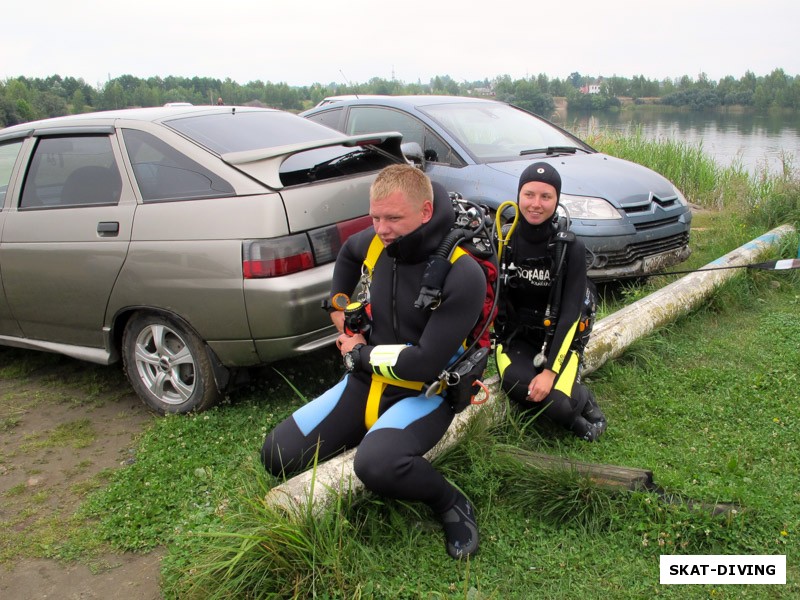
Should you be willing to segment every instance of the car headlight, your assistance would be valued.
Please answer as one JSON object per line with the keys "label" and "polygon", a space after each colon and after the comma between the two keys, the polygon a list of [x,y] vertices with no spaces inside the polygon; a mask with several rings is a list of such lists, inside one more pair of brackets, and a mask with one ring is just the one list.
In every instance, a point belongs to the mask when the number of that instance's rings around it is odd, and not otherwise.
{"label": "car headlight", "polygon": [[622,217],[618,211],[612,205],[602,198],[570,195],[561,193],[560,202],[568,211],[571,219],[585,219],[604,220],[621,219]]}
{"label": "car headlight", "polygon": [[673,185],[673,189],[678,199],[679,203],[683,206],[687,206],[688,202],[684,195],[681,192],[677,187]]}

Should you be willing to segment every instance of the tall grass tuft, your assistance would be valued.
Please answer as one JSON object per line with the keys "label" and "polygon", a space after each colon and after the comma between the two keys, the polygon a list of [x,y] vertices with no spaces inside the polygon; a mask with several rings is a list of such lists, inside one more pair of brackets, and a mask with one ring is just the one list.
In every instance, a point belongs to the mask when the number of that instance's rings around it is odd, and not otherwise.
{"label": "tall grass tuft", "polygon": [[166,584],[175,598],[199,599],[303,598],[320,596],[333,585],[338,589],[348,589],[347,581],[358,569],[358,560],[365,551],[358,541],[359,525],[350,520],[353,498],[348,494],[338,496],[336,503],[329,510],[316,511],[311,498],[306,505],[277,506],[265,500],[266,494],[275,482],[259,465],[251,465],[245,472],[247,489],[236,496],[239,506],[229,508],[216,531],[195,534],[194,548],[199,551],[181,576]]}
{"label": "tall grass tuft", "polygon": [[501,492],[505,504],[521,514],[536,514],[545,521],[560,525],[569,523],[588,531],[597,532],[608,527],[614,512],[618,513],[625,503],[621,496],[599,487],[587,477],[572,470],[549,470],[521,461],[518,448],[497,446],[493,468],[503,484]]}

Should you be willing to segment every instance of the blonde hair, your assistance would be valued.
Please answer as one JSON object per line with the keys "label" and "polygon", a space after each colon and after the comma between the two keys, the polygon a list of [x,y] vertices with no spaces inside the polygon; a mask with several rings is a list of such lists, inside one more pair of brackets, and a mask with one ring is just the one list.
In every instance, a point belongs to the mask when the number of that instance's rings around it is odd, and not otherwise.
{"label": "blonde hair", "polygon": [[370,200],[381,200],[396,191],[402,191],[407,199],[421,208],[425,200],[433,202],[433,190],[430,180],[424,173],[414,166],[401,164],[396,164],[385,168],[380,172],[370,188]]}

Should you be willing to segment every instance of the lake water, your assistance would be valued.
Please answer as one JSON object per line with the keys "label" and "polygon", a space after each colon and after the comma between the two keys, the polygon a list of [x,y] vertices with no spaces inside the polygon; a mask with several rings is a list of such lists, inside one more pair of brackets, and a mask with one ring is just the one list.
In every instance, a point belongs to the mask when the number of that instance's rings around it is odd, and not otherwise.
{"label": "lake water", "polygon": [[632,109],[613,113],[602,113],[594,114],[567,112],[563,121],[555,121],[580,137],[584,137],[587,133],[607,130],[627,132],[639,127],[646,139],[675,139],[694,145],[701,144],[704,151],[710,155],[723,167],[739,162],[751,172],[760,172],[765,166],[770,172],[779,173],[783,169],[784,161],[795,169],[800,169],[800,115],[761,115],[702,112],[679,112],[657,113],[653,111]]}

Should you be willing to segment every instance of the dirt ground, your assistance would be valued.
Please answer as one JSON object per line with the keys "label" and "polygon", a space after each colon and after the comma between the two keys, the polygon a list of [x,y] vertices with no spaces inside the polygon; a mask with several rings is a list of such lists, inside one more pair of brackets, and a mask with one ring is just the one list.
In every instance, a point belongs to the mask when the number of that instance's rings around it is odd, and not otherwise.
{"label": "dirt ground", "polygon": [[[52,539],[68,521],[92,487],[99,485],[98,474],[125,465],[139,433],[153,417],[133,393],[117,366],[101,367],[53,355],[2,348],[0,352],[0,598],[11,600],[44,599],[89,599],[152,600],[162,598],[159,585],[159,565],[163,552],[157,551],[142,555],[107,552],[87,559],[67,562],[41,558],[26,558],[19,555],[43,556],[38,549]],[[32,552],[18,552],[19,545],[36,547]]]}

